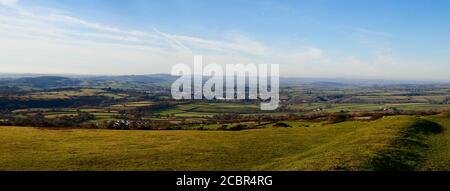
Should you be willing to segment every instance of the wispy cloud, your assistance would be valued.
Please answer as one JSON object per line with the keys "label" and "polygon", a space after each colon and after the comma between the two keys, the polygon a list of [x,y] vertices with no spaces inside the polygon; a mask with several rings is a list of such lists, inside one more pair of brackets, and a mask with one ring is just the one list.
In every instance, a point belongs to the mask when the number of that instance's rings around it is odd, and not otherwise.
{"label": "wispy cloud", "polygon": [[1,5],[6,6],[13,6],[17,4],[18,2],[18,0],[0,0],[0,7]]}
{"label": "wispy cloud", "polygon": [[[102,24],[81,19],[68,15],[52,13],[48,14],[44,13],[39,14],[31,12],[22,8],[18,8],[18,14],[22,16],[22,22],[45,25],[51,25],[53,30],[48,32],[48,34],[52,33],[56,30],[58,35],[64,34],[68,36],[73,35],[99,37],[108,38],[112,40],[122,41],[119,43],[128,43],[132,42],[144,44],[150,44],[153,46],[162,46],[165,48],[169,46],[177,50],[182,51],[193,52],[193,50],[218,50],[226,52],[234,51],[251,54],[260,53],[266,48],[261,43],[254,41],[243,35],[235,35],[227,41],[212,40],[196,37],[173,34],[162,32],[155,28],[153,31],[147,32],[149,31],[127,30]],[[14,27],[15,23],[9,22],[9,26]],[[8,17],[10,18],[4,18],[4,20],[10,19],[11,21],[15,18]],[[98,39],[93,38],[92,41],[96,41]],[[14,22],[18,21],[16,18]]]}
{"label": "wispy cloud", "polygon": [[[51,67],[55,70],[65,68],[61,65],[69,65],[73,67],[79,67],[81,72],[83,66],[90,62],[97,64],[98,68],[121,64],[127,70],[116,68],[117,72],[131,73],[133,70],[126,66],[131,63],[143,65],[136,68],[148,68],[148,71],[140,69],[138,73],[168,72],[170,66],[179,62],[191,62],[193,55],[206,55],[210,61],[220,64],[233,63],[253,63],[263,61],[273,63],[277,63],[288,58],[303,62],[307,60],[310,54],[320,54],[319,49],[307,49],[305,53],[299,52],[286,53],[282,51],[278,52],[269,48],[264,44],[237,32],[225,33],[221,40],[204,38],[163,32],[155,28],[151,31],[130,30],[90,21],[75,17],[64,11],[50,9],[46,11],[35,11],[19,6],[14,6],[0,12],[0,42],[4,42],[0,46],[0,54],[4,55],[1,65],[14,71],[16,67],[3,60],[19,63],[13,65],[29,66],[34,71],[38,62],[42,70],[49,69],[40,63],[60,63],[61,67]],[[17,56],[19,50],[24,57],[37,57],[38,59],[27,60],[15,58],[11,54],[7,55],[8,50]],[[115,59],[105,58],[107,53],[114,53],[122,57]],[[16,2],[7,2],[3,0],[8,5],[17,5]],[[36,56],[40,54],[48,54],[49,57]],[[113,71],[96,70],[100,73]],[[77,57],[73,55],[84,53]],[[89,48],[92,52],[86,53]],[[43,48],[39,48],[40,43]]]}
{"label": "wispy cloud", "polygon": [[388,33],[389,32],[376,31],[360,27],[354,27],[353,30],[361,34],[370,35],[385,37],[392,37],[392,34]]}

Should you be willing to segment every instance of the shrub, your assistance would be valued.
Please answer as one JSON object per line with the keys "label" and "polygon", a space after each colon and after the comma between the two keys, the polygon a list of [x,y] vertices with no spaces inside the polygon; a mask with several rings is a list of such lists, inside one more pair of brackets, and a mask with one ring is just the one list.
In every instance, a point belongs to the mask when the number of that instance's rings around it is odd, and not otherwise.
{"label": "shrub", "polygon": [[274,124],[273,127],[280,127],[285,128],[292,127],[290,125],[283,122],[278,122]]}
{"label": "shrub", "polygon": [[219,127],[218,130],[226,130],[228,127],[228,125],[223,125]]}
{"label": "shrub", "polygon": [[372,113],[371,120],[376,120],[380,119],[385,115],[382,113],[374,113],[373,115]]}
{"label": "shrub", "polygon": [[228,129],[228,130],[237,131],[241,130],[246,129],[247,125],[239,124],[237,125],[236,125]]}
{"label": "shrub", "polygon": [[347,121],[350,117],[348,114],[344,113],[337,113],[333,114],[328,117],[328,121],[330,124],[339,123]]}

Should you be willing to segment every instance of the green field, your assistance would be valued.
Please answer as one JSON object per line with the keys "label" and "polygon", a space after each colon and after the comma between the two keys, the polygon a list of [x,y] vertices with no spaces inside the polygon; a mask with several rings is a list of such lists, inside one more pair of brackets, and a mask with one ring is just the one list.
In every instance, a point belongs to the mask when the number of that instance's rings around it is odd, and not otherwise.
{"label": "green field", "polygon": [[306,111],[316,111],[318,110],[328,112],[336,112],[343,111],[356,112],[379,111],[395,108],[400,110],[411,111],[416,111],[439,110],[446,110],[450,109],[450,104],[441,104],[419,103],[401,103],[381,104],[359,103],[347,103],[343,104],[341,103],[337,104],[323,103],[308,103],[306,104],[301,104],[289,105],[288,108],[293,109],[302,109]]}
{"label": "green field", "polygon": [[259,129],[240,131],[128,131],[71,129],[55,130],[24,127],[0,127],[0,170],[450,170],[450,118],[448,114],[427,117],[399,116],[385,117],[379,120],[370,122],[354,121],[325,125],[321,123],[294,121],[288,122],[293,128],[282,128],[268,127]]}

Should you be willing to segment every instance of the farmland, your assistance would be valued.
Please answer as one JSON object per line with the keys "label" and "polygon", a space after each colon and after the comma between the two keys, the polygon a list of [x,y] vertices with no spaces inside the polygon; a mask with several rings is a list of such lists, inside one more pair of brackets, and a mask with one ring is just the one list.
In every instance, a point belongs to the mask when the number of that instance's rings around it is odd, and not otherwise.
{"label": "farmland", "polygon": [[75,79],[46,78],[43,84],[39,84],[41,78],[30,80],[32,84],[24,84],[22,80],[0,81],[0,170],[294,170],[424,170],[450,170],[450,135],[448,130],[450,126],[450,87],[445,84],[412,84],[370,85],[323,83],[286,82],[281,86],[280,107],[272,111],[260,111],[258,101],[246,100],[225,101],[217,100],[172,100],[168,86],[169,80],[158,78],[136,77],[115,77],[88,79]]}

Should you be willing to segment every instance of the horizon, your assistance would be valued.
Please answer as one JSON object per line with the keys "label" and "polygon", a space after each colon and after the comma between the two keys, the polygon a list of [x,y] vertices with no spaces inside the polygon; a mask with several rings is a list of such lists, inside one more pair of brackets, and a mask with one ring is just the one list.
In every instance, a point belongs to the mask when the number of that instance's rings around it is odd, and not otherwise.
{"label": "horizon", "polygon": [[[304,80],[312,82],[332,82],[352,84],[362,84],[366,83],[373,84],[384,84],[382,83],[391,84],[446,84],[450,84],[450,80],[444,79],[400,79],[374,78],[366,77],[368,78],[360,77],[362,78],[354,77],[306,77],[284,76],[280,76],[280,80]],[[169,73],[139,74],[93,74],[57,73],[6,73],[0,72],[0,79],[15,78],[25,78],[48,77],[54,77],[79,78],[104,77],[113,77],[136,76],[148,76],[165,75],[175,77],[180,77]],[[205,75],[201,75],[205,78],[207,78],[211,76]],[[14,75],[16,77],[10,77]],[[355,81],[360,81],[358,83]]]}
{"label": "horizon", "polygon": [[206,63],[230,64],[280,64],[280,77],[291,78],[325,78],[424,81],[450,81],[450,57],[447,53],[450,48],[450,27],[445,21],[450,20],[450,14],[446,9],[450,2],[438,1],[387,1],[370,0],[362,2],[357,0],[335,1],[318,0],[286,1],[232,1],[222,2],[184,1],[180,0],[168,1],[107,1],[95,0],[74,2],[50,0],[0,0],[0,73],[24,74],[81,75],[107,76],[130,75],[169,74],[171,66],[180,63],[193,63],[193,55],[203,55]]}

